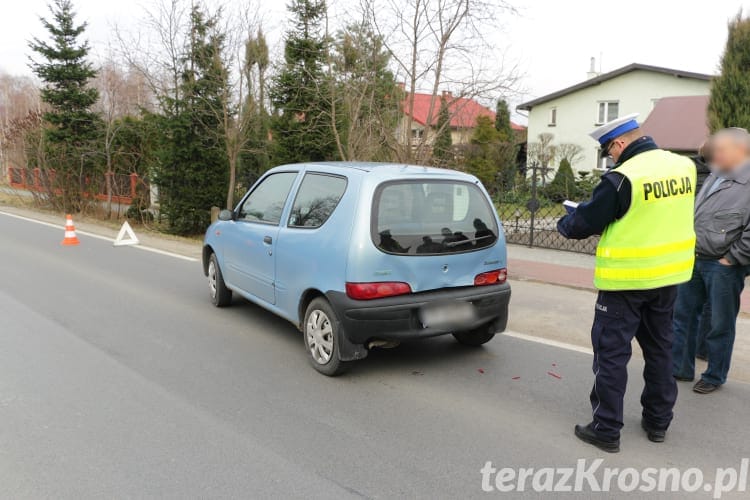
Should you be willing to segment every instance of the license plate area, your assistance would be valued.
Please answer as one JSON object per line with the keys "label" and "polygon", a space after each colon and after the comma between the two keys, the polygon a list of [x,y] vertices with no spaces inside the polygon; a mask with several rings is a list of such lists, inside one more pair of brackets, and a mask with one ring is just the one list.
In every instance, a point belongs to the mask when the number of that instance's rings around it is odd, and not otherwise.
{"label": "license plate area", "polygon": [[477,318],[477,311],[474,305],[470,302],[458,301],[442,301],[423,305],[418,312],[418,318],[423,328],[430,328],[447,329],[464,327],[472,324]]}

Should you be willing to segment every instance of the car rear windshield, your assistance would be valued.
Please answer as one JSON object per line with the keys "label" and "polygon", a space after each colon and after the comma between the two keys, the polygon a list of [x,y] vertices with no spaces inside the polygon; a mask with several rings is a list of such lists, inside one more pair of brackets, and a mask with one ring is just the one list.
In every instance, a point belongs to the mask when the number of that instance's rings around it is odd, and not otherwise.
{"label": "car rear windshield", "polygon": [[381,250],[388,253],[408,255],[429,255],[465,252],[492,246],[497,241],[498,229],[492,207],[481,190],[476,185],[464,182],[429,181],[402,181],[385,183],[378,188],[374,198],[372,228],[373,243]]}

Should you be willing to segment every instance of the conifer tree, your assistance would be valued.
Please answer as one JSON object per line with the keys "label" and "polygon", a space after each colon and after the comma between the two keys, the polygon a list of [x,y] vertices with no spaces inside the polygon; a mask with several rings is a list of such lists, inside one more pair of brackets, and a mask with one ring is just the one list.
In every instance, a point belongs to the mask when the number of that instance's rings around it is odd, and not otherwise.
{"label": "conifer tree", "polygon": [[499,134],[495,128],[491,119],[486,116],[480,116],[477,120],[477,124],[473,132],[471,140],[471,148],[467,160],[467,171],[481,180],[484,185],[489,191],[494,192],[497,180],[496,178],[498,170],[498,154]]}
{"label": "conifer tree", "polygon": [[292,0],[288,8],[293,17],[291,29],[286,33],[283,66],[273,82],[270,97],[279,114],[274,121],[273,132],[275,159],[276,163],[286,163],[327,160],[332,159],[335,154],[335,141],[333,137],[330,115],[325,108],[325,98],[323,89],[327,88],[324,64],[328,56],[328,41],[323,30],[327,14],[327,6],[325,0]]}
{"label": "conifer tree", "polygon": [[708,111],[709,128],[713,132],[726,127],[742,127],[750,130],[750,18],[744,18],[741,12],[729,22],[727,42],[721,63],[721,74],[713,80]]}
{"label": "conifer tree", "polygon": [[570,163],[567,159],[563,158],[560,162],[558,169],[553,179],[544,189],[544,195],[551,200],[558,203],[568,199],[572,199],[576,197],[577,187],[575,176]]}
{"label": "conifer tree", "polygon": [[503,99],[498,99],[496,106],[495,129],[497,131],[500,144],[498,147],[498,184],[501,191],[509,191],[515,187],[518,167],[517,166],[517,155],[518,151],[517,138],[511,125],[510,112],[507,102]]}
{"label": "conifer tree", "polygon": [[60,208],[72,211],[80,210],[87,178],[93,177],[96,163],[91,158],[92,145],[97,137],[101,122],[97,114],[90,109],[98,100],[98,91],[89,85],[97,73],[87,58],[90,50],[88,42],[82,39],[88,23],[76,23],[72,0],[54,0],[49,6],[51,19],[41,18],[41,22],[48,33],[49,40],[34,38],[28,45],[39,58],[32,57],[31,68],[43,83],[41,98],[48,108],[43,117],[47,125],[45,132],[49,168],[54,170],[54,175],[46,176],[50,195],[55,196],[59,192]]}
{"label": "conifer tree", "polygon": [[510,111],[507,102],[503,99],[498,99],[496,106],[495,128],[500,134],[501,140],[509,142],[514,140],[510,117]]}
{"label": "conifer tree", "polygon": [[156,178],[160,191],[161,211],[166,215],[171,232],[182,234],[193,234],[202,232],[208,226],[211,206],[224,206],[228,187],[228,163],[222,137],[217,131],[221,128],[219,111],[223,105],[222,96],[226,94],[227,72],[222,56],[225,36],[218,29],[218,16],[208,16],[200,7],[194,6],[190,14],[189,34],[182,67],[179,101],[164,108],[176,111],[161,117],[164,140],[160,150],[160,165]]}
{"label": "conifer tree", "polygon": [[401,92],[391,68],[391,54],[385,47],[383,38],[368,21],[364,20],[347,26],[337,34],[332,43],[328,75],[329,95],[327,104],[333,119],[331,123],[338,154],[342,160],[385,161],[391,158],[394,133],[403,114],[401,106],[402,99]]}
{"label": "conifer tree", "polygon": [[452,164],[453,160],[453,144],[450,123],[451,118],[449,104],[446,98],[442,98],[436,126],[437,131],[437,135],[433,144],[433,155],[436,165],[442,167],[446,167]]}

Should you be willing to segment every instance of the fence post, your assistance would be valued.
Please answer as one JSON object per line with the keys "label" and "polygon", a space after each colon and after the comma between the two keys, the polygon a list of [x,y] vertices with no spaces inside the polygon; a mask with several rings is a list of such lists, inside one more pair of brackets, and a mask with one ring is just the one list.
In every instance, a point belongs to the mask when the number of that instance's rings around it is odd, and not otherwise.
{"label": "fence post", "polygon": [[532,162],[532,173],[531,198],[527,207],[530,212],[530,224],[529,247],[534,247],[535,220],[535,214],[539,206],[539,202],[537,196],[537,174],[538,166],[536,162]]}
{"label": "fence post", "polygon": [[217,222],[220,211],[220,208],[216,206],[212,206],[210,210],[210,219],[211,223]]}
{"label": "fence post", "polygon": [[131,200],[134,200],[136,196],[136,191],[138,176],[136,173],[131,173],[130,176],[130,194]]}

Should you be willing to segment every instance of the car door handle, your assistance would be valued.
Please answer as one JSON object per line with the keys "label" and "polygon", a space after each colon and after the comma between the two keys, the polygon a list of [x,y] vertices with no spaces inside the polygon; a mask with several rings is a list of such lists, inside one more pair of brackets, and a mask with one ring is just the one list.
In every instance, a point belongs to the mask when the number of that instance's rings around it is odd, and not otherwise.
{"label": "car door handle", "polygon": [[271,245],[273,241],[272,237],[268,236],[266,236],[263,238],[263,242],[268,245]]}

